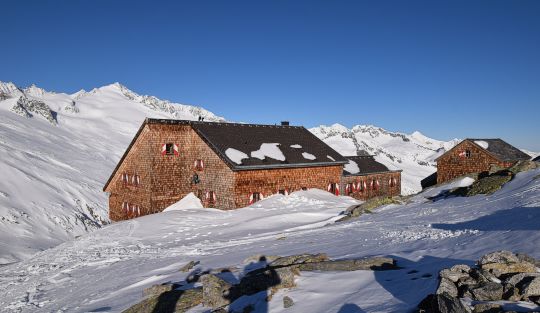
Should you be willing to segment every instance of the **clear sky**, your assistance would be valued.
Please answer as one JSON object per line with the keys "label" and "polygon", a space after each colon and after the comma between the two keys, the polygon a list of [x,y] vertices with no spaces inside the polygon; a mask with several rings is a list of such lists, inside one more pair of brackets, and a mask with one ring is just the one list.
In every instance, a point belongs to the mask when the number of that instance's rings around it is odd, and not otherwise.
{"label": "clear sky", "polygon": [[500,137],[520,147],[540,151],[540,1],[469,1],[294,1],[288,0],[254,1],[41,1],[1,1],[0,6],[0,80],[26,86],[33,83],[48,90],[70,92],[97,87],[117,81],[138,92],[181,103],[199,105],[230,120],[259,123],[274,123],[284,120],[310,127],[322,124],[340,123],[349,127],[358,124],[373,124],[394,131],[410,132],[417,130],[437,139],[476,137]]}

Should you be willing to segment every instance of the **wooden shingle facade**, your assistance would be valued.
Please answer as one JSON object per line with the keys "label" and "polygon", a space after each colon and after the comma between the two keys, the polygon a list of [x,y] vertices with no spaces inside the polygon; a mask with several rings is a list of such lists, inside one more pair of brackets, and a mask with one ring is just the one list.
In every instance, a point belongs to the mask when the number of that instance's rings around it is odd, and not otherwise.
{"label": "wooden shingle facade", "polygon": [[363,153],[363,155],[355,156],[345,156],[348,161],[344,168],[342,180],[342,184],[343,194],[359,200],[366,200],[375,197],[389,197],[401,195],[401,170],[390,170],[384,165],[376,161],[374,156]]}
{"label": "wooden shingle facade", "polygon": [[[359,199],[385,194],[387,183],[392,185],[392,195],[399,194],[400,188],[393,184],[400,184],[399,173],[372,172],[360,177],[380,182],[372,192],[351,194],[346,191],[347,182],[355,180],[350,176],[344,175],[343,168],[350,161],[339,154],[303,127],[205,122],[178,120],[146,119],[105,185],[104,190],[109,193],[109,215],[111,220],[116,221],[159,212],[192,192],[201,199],[204,206],[227,210],[247,206],[265,197],[278,193],[287,194],[301,189],[316,188],[349,195]],[[396,180],[388,180],[386,175],[396,176]]]}
{"label": "wooden shingle facade", "polygon": [[437,163],[437,183],[441,183],[446,182],[467,174],[488,172],[493,168],[507,168],[522,160],[529,160],[531,157],[525,153],[500,139],[465,139],[454,147],[436,159]]}

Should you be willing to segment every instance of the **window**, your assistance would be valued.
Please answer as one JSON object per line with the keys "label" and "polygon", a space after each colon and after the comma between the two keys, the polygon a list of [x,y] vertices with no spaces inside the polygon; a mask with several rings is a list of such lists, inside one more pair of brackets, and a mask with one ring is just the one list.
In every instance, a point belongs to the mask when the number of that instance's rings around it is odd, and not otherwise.
{"label": "window", "polygon": [[132,181],[132,185],[137,187],[138,186],[140,185],[140,176],[136,174],[134,175],[133,176]]}
{"label": "window", "polygon": [[335,195],[339,195],[339,185],[336,183],[331,183],[330,185],[329,183],[328,190],[329,192]]}
{"label": "window", "polygon": [[472,154],[473,153],[469,150],[464,150],[466,151],[462,151],[457,155],[461,158],[470,158]]}
{"label": "window", "polygon": [[122,173],[122,177],[121,175],[122,182],[124,186],[127,185],[128,181],[128,174],[126,173]]}
{"label": "window", "polygon": [[374,180],[372,180],[371,185],[372,186],[372,190],[377,190],[378,188],[378,180],[377,182],[374,178]]}
{"label": "window", "polygon": [[282,195],[286,195],[285,189],[281,189],[277,192]]}
{"label": "window", "polygon": [[262,197],[260,192],[255,192],[250,195],[249,204],[252,204],[256,202],[261,200]]}
{"label": "window", "polygon": [[174,144],[172,143],[169,143],[165,144],[165,154],[168,155],[173,155],[174,153]]}
{"label": "window", "polygon": [[208,191],[206,194],[206,198],[209,205],[215,205],[216,201],[216,193],[213,191]]}
{"label": "window", "polygon": [[194,166],[196,171],[203,171],[204,167],[204,163],[203,160],[199,159],[194,162]]}
{"label": "window", "polygon": [[349,195],[353,194],[354,190],[353,188],[353,184],[349,183],[348,182],[345,188],[347,194]]}
{"label": "window", "polygon": [[307,187],[302,187],[300,188],[304,191],[307,191]]}

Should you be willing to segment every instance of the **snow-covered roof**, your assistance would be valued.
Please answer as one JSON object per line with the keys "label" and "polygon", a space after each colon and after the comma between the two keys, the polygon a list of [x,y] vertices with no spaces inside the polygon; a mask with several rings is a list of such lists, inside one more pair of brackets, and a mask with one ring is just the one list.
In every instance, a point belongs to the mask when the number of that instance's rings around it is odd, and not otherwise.
{"label": "snow-covered roof", "polygon": [[362,155],[358,156],[347,156],[344,158],[348,159],[348,163],[344,165],[343,176],[358,175],[365,175],[369,174],[389,172],[394,172],[384,165],[376,161],[374,157],[369,155]]}
{"label": "snow-covered roof", "polygon": [[[243,124],[235,123],[187,121],[193,128],[208,144],[219,155],[235,170],[259,168],[297,167],[346,164],[347,160],[305,128],[300,126]],[[238,151],[232,157],[225,152]],[[242,158],[238,158],[239,152],[243,153]],[[174,121],[162,121],[168,123],[174,123]]]}
{"label": "snow-covered roof", "polygon": [[438,157],[435,161],[439,160],[443,156],[455,149],[465,142],[471,142],[475,144],[486,151],[492,156],[496,158],[500,161],[510,162],[524,160],[529,160],[532,158],[527,154],[513,146],[503,140],[498,138],[490,139],[477,139],[467,138],[462,141],[456,145],[451,149],[442,155]]}
{"label": "snow-covered roof", "polygon": [[233,148],[228,148],[225,152],[226,155],[229,159],[237,164],[241,164],[243,159],[246,159],[250,157],[245,153],[241,151],[237,150]]}

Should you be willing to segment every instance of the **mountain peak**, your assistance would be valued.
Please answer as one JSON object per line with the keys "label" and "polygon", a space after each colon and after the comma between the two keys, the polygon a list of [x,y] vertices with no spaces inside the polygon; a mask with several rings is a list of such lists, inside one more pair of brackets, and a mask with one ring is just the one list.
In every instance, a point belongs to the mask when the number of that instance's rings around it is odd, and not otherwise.
{"label": "mountain peak", "polygon": [[19,91],[19,89],[14,83],[10,82],[4,82],[0,81],[0,92],[7,94],[10,94],[14,92],[15,91]]}

